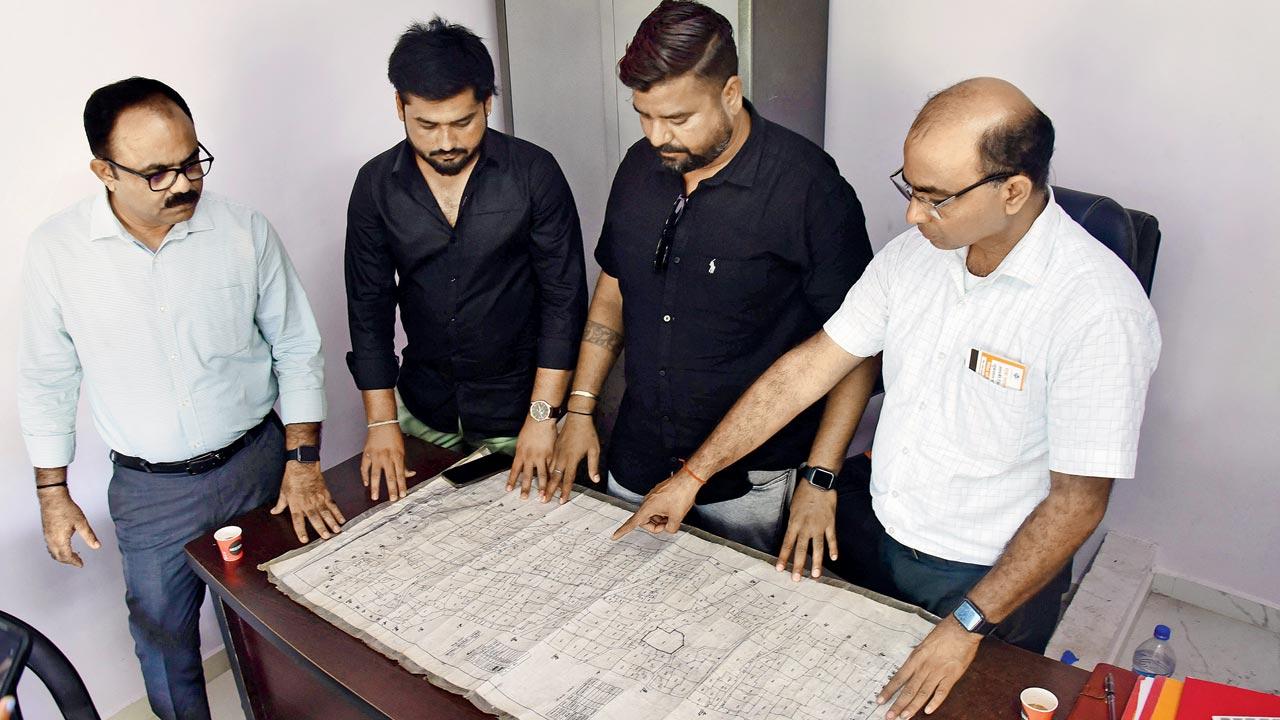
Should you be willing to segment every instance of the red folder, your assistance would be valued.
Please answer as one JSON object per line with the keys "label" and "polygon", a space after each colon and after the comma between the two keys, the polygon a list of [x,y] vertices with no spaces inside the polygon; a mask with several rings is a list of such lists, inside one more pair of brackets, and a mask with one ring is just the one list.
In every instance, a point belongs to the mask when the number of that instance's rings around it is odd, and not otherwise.
{"label": "red folder", "polygon": [[1272,695],[1218,683],[1188,677],[1184,685],[1176,720],[1209,720],[1216,715],[1232,715],[1280,717],[1280,696]]}
{"label": "red folder", "polygon": [[1110,664],[1100,663],[1095,668],[1078,697],[1069,715],[1067,720],[1107,720],[1107,707],[1104,686],[1105,676],[1110,673],[1113,679],[1117,717],[1121,714],[1127,705],[1138,678],[1134,672]]}

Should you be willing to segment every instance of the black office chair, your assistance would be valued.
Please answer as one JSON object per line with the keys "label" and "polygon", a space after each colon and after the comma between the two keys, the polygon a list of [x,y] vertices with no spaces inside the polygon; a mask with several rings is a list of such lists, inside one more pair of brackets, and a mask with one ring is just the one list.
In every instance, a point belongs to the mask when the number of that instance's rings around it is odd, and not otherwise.
{"label": "black office chair", "polygon": [[1147,294],[1151,293],[1154,268],[1161,238],[1157,219],[1148,213],[1126,209],[1110,198],[1061,187],[1053,186],[1055,200],[1070,216],[1093,236],[1117,254],[1135,273]]}
{"label": "black office chair", "polygon": [[[14,628],[13,632],[24,632],[30,639],[30,651],[26,665],[45,685],[66,720],[100,720],[100,716],[93,704],[83,680],[69,660],[48,638],[25,622],[0,610],[0,619]],[[14,720],[21,720],[22,716],[20,706]]]}

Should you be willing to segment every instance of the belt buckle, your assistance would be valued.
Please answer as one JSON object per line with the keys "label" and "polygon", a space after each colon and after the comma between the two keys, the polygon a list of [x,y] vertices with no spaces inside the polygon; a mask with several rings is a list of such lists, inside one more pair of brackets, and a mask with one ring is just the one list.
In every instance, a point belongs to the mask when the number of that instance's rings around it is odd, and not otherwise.
{"label": "belt buckle", "polygon": [[224,462],[220,451],[213,451],[193,458],[187,462],[187,473],[190,475],[199,475],[219,467]]}

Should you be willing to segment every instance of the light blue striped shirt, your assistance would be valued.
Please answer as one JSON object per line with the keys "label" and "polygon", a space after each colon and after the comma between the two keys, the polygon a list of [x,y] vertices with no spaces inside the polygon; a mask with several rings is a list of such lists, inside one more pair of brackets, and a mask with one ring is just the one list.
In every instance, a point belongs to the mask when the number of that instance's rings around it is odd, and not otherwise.
{"label": "light blue striped shirt", "polygon": [[18,392],[22,432],[34,467],[63,467],[74,458],[76,408],[83,379],[98,433],[113,450],[153,462],[179,461],[222,448],[259,423],[279,398],[284,423],[321,422],[325,416],[321,338],[303,287],[273,227],[261,213],[205,191],[191,219],[173,226],[155,254],[122,229],[103,191],[46,220],[32,235],[23,272],[24,299]]}

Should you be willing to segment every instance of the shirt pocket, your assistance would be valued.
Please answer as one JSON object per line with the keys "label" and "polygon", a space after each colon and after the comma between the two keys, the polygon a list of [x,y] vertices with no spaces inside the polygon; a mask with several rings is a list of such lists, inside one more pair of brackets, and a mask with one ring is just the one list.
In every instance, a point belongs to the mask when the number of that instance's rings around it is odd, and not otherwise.
{"label": "shirt pocket", "polygon": [[697,327],[715,342],[736,353],[757,341],[761,326],[769,321],[776,299],[770,285],[773,262],[770,257],[730,258],[691,253],[680,256],[680,304],[697,314]]}
{"label": "shirt pocket", "polygon": [[256,331],[255,315],[256,307],[256,296],[254,288],[244,283],[222,287],[199,289],[193,295],[193,302],[188,320],[186,337],[199,360],[205,364],[215,359],[229,357],[242,353],[250,344]]}
{"label": "shirt pocket", "polygon": [[1030,394],[1026,389],[1020,390],[1002,387],[965,367],[954,385],[954,392],[945,395],[941,401],[944,426],[940,433],[929,433],[925,445],[937,447],[939,439],[945,438],[953,451],[963,456],[970,455],[983,460],[992,460],[1007,464],[1015,461],[1021,456],[1028,422]]}

